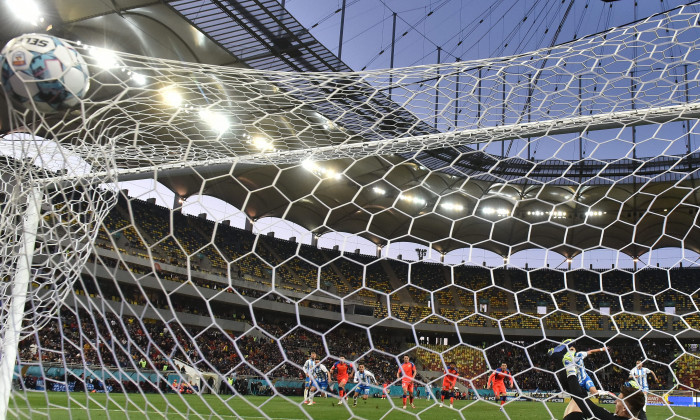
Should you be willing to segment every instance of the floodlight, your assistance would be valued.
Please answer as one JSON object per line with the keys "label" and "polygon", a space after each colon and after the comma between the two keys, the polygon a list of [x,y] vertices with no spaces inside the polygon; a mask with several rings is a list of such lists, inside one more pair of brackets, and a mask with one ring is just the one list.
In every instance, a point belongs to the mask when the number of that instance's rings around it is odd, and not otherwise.
{"label": "floodlight", "polygon": [[163,102],[168,106],[178,108],[182,105],[183,99],[182,95],[180,94],[174,86],[170,86],[165,88],[161,89],[161,94]]}
{"label": "floodlight", "polygon": [[263,136],[259,135],[255,136],[251,139],[251,144],[258,149],[262,151],[274,151],[275,149],[273,143],[267,138]]}
{"label": "floodlight", "polygon": [[34,0],[6,0],[7,7],[12,11],[17,19],[28,23],[35,26],[44,21],[43,16],[42,18],[40,8]]}
{"label": "floodlight", "polygon": [[103,69],[108,70],[119,66],[119,61],[117,56],[115,52],[107,49],[101,48],[92,47],[89,51],[91,56],[95,59],[96,64]]}
{"label": "floodlight", "polygon": [[441,207],[446,210],[455,211],[461,211],[465,210],[463,205],[449,202],[441,203]]}
{"label": "floodlight", "polygon": [[226,116],[218,112],[213,111],[210,109],[202,108],[199,113],[201,119],[209,125],[212,129],[221,133],[225,132],[230,126],[230,123],[226,117]]}
{"label": "floodlight", "polygon": [[147,77],[139,73],[132,73],[131,76],[131,78],[136,84],[144,86],[147,82]]}

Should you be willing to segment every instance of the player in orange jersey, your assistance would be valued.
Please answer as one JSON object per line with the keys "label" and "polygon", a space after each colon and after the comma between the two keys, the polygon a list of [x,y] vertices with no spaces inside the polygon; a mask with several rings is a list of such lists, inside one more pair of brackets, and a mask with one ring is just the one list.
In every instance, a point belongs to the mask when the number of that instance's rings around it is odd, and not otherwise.
{"label": "player in orange jersey", "polygon": [[443,379],[440,407],[443,407],[444,401],[446,397],[449,397],[450,408],[453,408],[454,396],[454,389],[456,384],[458,373],[456,367],[455,362],[450,362],[449,366],[445,373],[446,374]]}
{"label": "player in orange jersey", "polygon": [[503,406],[506,401],[506,388],[504,380],[509,379],[511,389],[514,385],[513,378],[510,372],[507,368],[507,363],[502,363],[501,367],[496,369],[488,378],[487,389],[491,388],[493,383],[493,391],[495,395],[496,400],[500,399],[501,410],[503,410]]}
{"label": "player in orange jersey", "polygon": [[349,376],[353,371],[352,365],[346,362],[345,357],[341,356],[339,361],[335,363],[331,369],[331,376],[335,370],[337,373],[338,391],[340,399],[337,405],[342,405],[344,401],[345,391],[345,386],[348,382]]}
{"label": "player in orange jersey", "polygon": [[402,399],[403,403],[403,409],[406,409],[406,404],[407,396],[409,397],[410,407],[415,408],[413,401],[414,399],[414,386],[413,382],[417,372],[415,365],[411,362],[409,356],[405,355],[403,359],[403,363],[397,371],[397,379],[400,378],[402,383],[403,395]]}

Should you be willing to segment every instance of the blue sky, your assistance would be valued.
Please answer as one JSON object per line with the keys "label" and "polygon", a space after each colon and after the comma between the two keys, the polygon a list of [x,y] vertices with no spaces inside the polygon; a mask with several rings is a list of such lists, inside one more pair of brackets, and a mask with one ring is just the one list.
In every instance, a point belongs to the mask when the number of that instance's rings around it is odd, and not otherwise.
{"label": "blue sky", "polygon": [[[397,13],[397,41],[395,45],[395,67],[437,63],[437,48],[442,47],[441,63],[512,55],[550,46],[561,23],[565,22],[554,43],[559,44],[587,35],[597,33],[616,26],[620,26],[689,2],[684,0],[621,0],[611,3],[600,0],[575,0],[568,14],[570,0],[347,0],[342,58],[353,70],[389,68],[393,12]],[[341,0],[285,0],[285,7],[322,43],[334,53],[338,54]]]}

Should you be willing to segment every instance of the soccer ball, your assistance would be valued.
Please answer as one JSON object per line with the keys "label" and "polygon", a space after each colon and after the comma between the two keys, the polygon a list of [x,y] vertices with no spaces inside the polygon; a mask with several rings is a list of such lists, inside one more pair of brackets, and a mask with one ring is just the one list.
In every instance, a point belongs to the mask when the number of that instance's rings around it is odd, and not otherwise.
{"label": "soccer ball", "polygon": [[87,65],[81,55],[66,42],[53,36],[38,34],[28,34],[13,39],[0,51],[1,73],[1,83],[7,95],[15,101],[27,107],[33,105],[38,111],[46,113],[59,111],[77,105],[89,88],[89,73]]}

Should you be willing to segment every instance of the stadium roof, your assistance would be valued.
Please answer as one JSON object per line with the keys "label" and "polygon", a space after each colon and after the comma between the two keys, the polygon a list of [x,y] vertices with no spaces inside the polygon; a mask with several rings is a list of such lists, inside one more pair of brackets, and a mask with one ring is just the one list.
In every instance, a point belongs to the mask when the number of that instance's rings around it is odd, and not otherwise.
{"label": "stadium roof", "polygon": [[[269,216],[284,217],[320,235],[329,230],[359,234],[380,245],[401,239],[428,243],[441,253],[473,245],[506,256],[524,249],[546,247],[572,258],[583,250],[604,246],[638,257],[652,248],[683,247],[700,253],[700,241],[695,221],[700,203],[695,184],[699,155],[690,155],[679,164],[677,159],[661,157],[646,160],[636,159],[572,162],[554,160],[537,163],[520,157],[503,159],[466,147],[425,151],[416,156],[374,156],[354,162],[343,159],[327,163],[344,172],[345,181],[324,180],[317,189],[318,178],[298,166],[228,165],[157,172],[157,180],[184,198],[196,194],[212,195],[242,209],[253,220]],[[182,0],[170,1],[128,0],[112,3],[83,0],[46,0],[40,2],[55,35],[143,55],[226,66],[243,66],[266,70],[303,71],[346,71],[350,68],[321,44],[274,0]],[[320,88],[314,98],[304,98],[315,110],[351,131],[354,126],[374,125],[379,115],[385,123],[366,133],[366,140],[435,134],[436,130],[392,102],[387,96],[359,88],[352,94],[329,101]],[[0,41],[4,42],[27,30],[9,21],[11,15],[4,10]],[[423,195],[426,201],[417,207],[399,199],[405,191]],[[456,200],[463,210],[459,212],[443,208],[440,195]],[[2,131],[9,126],[2,103]],[[386,191],[378,196],[373,187]]]}

